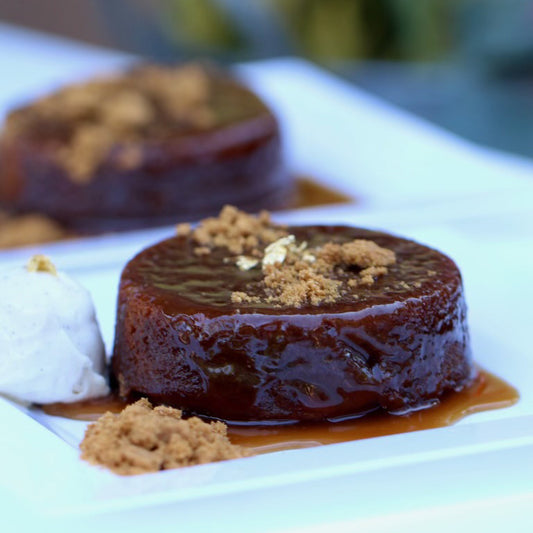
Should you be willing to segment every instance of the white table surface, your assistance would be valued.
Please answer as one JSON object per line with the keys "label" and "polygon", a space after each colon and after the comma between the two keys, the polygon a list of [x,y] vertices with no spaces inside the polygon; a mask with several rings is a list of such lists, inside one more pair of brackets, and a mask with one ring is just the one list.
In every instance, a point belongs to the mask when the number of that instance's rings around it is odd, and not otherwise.
{"label": "white table surface", "polygon": [[[298,60],[285,59],[240,66],[239,71],[277,111],[283,126],[289,163],[295,170],[311,174],[359,199],[356,206],[304,210],[281,215],[290,222],[346,222],[396,231],[444,249],[457,260],[463,272],[472,321],[475,344],[483,363],[517,385],[523,398],[513,409],[484,414],[446,430],[376,439],[354,446],[314,449],[301,454],[270,456],[248,464],[262,473],[284,461],[288,471],[307,461],[340,461],[344,454],[368,454],[367,461],[351,464],[351,471],[342,472],[342,461],[333,475],[301,477],[250,489],[212,492],[196,499],[178,494],[129,508],[124,504],[91,514],[48,513],[33,502],[53,502],[69,484],[53,486],[53,464],[40,464],[40,455],[65,445],[65,463],[79,468],[74,452],[52,433],[24,415],[14,416],[8,405],[0,404],[1,432],[0,531],[7,531],[156,531],[229,531],[233,532],[288,531],[434,531],[533,531],[533,398],[533,356],[529,340],[533,294],[533,162],[472,145],[349,86]],[[14,104],[53,88],[59,83],[115,68],[129,59],[125,56],[0,25],[0,116]],[[114,312],[112,301],[121,264],[137,250],[171,231],[164,229],[35,248],[60,259],[61,267],[79,278],[93,292],[107,344],[111,343]],[[25,259],[35,249],[20,249],[0,253],[0,265],[5,267]],[[215,467],[219,475],[249,475],[234,463]],[[191,479],[211,472],[208,467],[182,473]],[[130,483],[156,483],[159,478],[146,477]],[[503,269],[511,279],[493,284]],[[391,447],[405,450],[404,455],[387,454]],[[180,481],[175,471],[164,479]],[[406,453],[410,447],[421,455]]]}

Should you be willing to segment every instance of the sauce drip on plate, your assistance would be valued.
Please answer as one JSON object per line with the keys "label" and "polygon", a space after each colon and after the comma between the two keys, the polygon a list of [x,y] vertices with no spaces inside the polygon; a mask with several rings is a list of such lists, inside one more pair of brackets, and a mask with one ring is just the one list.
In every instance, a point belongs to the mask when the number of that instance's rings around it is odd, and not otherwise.
{"label": "sauce drip on plate", "polygon": [[[338,422],[329,422],[275,426],[228,426],[228,435],[232,443],[248,447],[257,453],[263,453],[357,440],[413,431],[449,426],[469,415],[479,412],[511,406],[517,402],[519,397],[517,390],[501,379],[481,369],[477,378],[471,386],[461,392],[449,394],[436,406],[411,413],[407,415],[391,415],[384,412],[374,412],[359,418]],[[59,416],[78,420],[93,421],[107,411],[120,412],[127,405],[114,395],[98,399],[70,404],[53,404],[43,407],[44,412],[53,416]]]}

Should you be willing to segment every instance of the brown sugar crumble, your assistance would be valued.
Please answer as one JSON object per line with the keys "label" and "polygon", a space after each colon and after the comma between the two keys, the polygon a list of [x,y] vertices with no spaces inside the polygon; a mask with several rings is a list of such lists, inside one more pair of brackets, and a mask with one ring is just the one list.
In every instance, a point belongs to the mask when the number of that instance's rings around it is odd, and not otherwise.
{"label": "brown sugar crumble", "polygon": [[28,272],[42,272],[57,276],[57,270],[55,266],[52,262],[47,256],[41,254],[37,254],[32,256],[28,262],[26,268]]}
{"label": "brown sugar crumble", "polygon": [[396,262],[395,253],[369,240],[359,239],[344,243],[329,242],[319,247],[309,248],[306,242],[297,243],[295,237],[287,233],[287,228],[273,223],[268,212],[262,212],[257,216],[246,214],[231,206],[225,206],[219,216],[204,220],[194,229],[181,225],[176,229],[179,235],[188,237],[199,246],[194,250],[197,255],[209,254],[213,248],[222,247],[227,249],[231,255],[227,260],[234,263],[241,271],[262,268],[262,278],[259,282],[261,295],[255,290],[249,292],[233,291],[231,301],[236,304],[265,302],[273,305],[299,307],[307,304],[316,305],[335,302],[349,292],[357,300],[356,287],[373,285],[377,278],[388,274],[388,267]]}
{"label": "brown sugar crumble", "polygon": [[239,254],[248,253],[254,255],[260,254],[260,248],[273,242],[287,234],[285,227],[273,224],[267,211],[262,211],[256,216],[245,213],[232,206],[226,205],[222,209],[218,217],[210,217],[201,221],[195,229],[182,224],[178,225],[177,230],[178,235],[184,236],[189,235],[198,246],[196,251],[197,255],[203,255],[209,252],[211,248],[222,247],[226,248],[233,254]]}
{"label": "brown sugar crumble", "polygon": [[0,249],[5,248],[55,241],[68,237],[67,232],[57,223],[51,219],[45,216],[37,214],[13,215],[0,211]]}
{"label": "brown sugar crumble", "polygon": [[263,259],[263,267],[266,302],[286,306],[300,307],[305,304],[316,305],[335,302],[347,291],[345,284],[352,290],[361,285],[372,285],[377,277],[385,275],[388,271],[387,267],[395,263],[396,259],[394,252],[379,246],[372,241],[357,239],[343,244],[329,243],[317,248],[308,250],[304,242],[298,246],[289,246],[285,258],[280,261],[264,263],[268,257],[267,253]]}
{"label": "brown sugar crumble", "polygon": [[84,438],[80,445],[82,459],[92,464],[106,467],[119,475],[133,475],[244,457],[251,455],[250,450],[231,444],[227,436],[225,424],[219,421],[208,423],[196,417],[184,419],[180,410],[164,406],[153,407],[149,401],[144,398],[125,408],[118,416],[108,412],[87,428]]}
{"label": "brown sugar crumble", "polygon": [[148,138],[161,138],[167,130],[180,131],[188,129],[201,130],[211,128],[217,119],[210,105],[211,90],[209,77],[205,68],[196,64],[186,64],[178,67],[167,67],[151,65],[136,68],[124,74],[71,85],[38,100],[30,106],[11,113],[8,117],[3,135],[7,138],[42,130],[46,123],[53,122],[55,131],[64,131],[65,142],[56,154],[57,160],[68,172],[71,179],[80,184],[89,182],[94,172],[107,156],[112,154],[114,164],[121,169],[126,170],[137,167],[142,162],[142,153],[136,143]]}

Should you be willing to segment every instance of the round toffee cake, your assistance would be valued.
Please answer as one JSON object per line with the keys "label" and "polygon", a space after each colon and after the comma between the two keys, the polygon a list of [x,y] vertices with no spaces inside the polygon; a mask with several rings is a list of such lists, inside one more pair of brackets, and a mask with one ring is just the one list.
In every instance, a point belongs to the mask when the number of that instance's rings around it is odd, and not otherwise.
{"label": "round toffee cake", "polygon": [[272,224],[267,213],[253,217],[226,206],[218,218],[205,219],[195,229],[179,224],[176,236],[144,250],[127,264],[121,276],[114,351],[112,359],[112,378],[122,397],[134,399],[143,395],[156,402],[182,408],[186,413],[206,416],[234,423],[284,423],[341,419],[360,416],[377,409],[400,414],[432,406],[449,391],[459,391],[474,378],[460,271],[451,259],[441,253],[412,241],[375,231],[342,226],[286,227]]}
{"label": "round toffee cake", "polygon": [[13,214],[40,213],[77,232],[93,232],[155,226],[214,215],[228,202],[250,211],[285,207],[291,199],[292,184],[283,164],[279,126],[271,111],[253,92],[221,70],[196,64],[186,64],[176,67],[145,65],[116,76],[68,86],[9,114],[0,138],[0,208]]}

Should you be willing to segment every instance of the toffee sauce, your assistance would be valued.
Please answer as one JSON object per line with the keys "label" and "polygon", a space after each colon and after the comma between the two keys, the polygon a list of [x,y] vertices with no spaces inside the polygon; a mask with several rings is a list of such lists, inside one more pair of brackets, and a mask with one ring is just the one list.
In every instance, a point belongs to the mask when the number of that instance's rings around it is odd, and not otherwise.
{"label": "toffee sauce", "polygon": [[[120,283],[114,346],[110,369],[112,380],[120,384],[123,397],[146,395],[152,402],[178,406],[189,412],[229,421],[257,421],[275,423],[312,422],[365,413],[380,406],[393,413],[432,404],[435,399],[469,384],[473,376],[461,275],[452,260],[437,251],[408,240],[378,232],[342,226],[301,226],[286,228],[299,242],[304,241],[312,248],[330,242],[344,243],[356,239],[366,239],[395,252],[397,260],[372,286],[348,284],[354,275],[349,269],[335,271],[334,278],[343,288],[336,301],[279,307],[265,299],[262,269],[238,270],[223,247],[214,248],[208,255],[195,255],[196,242],[184,236],[167,239],[144,250],[124,266]],[[237,303],[232,302],[232,292],[244,292],[256,299]]]}
{"label": "toffee sauce", "polygon": [[[479,370],[477,377],[471,386],[459,392],[446,395],[437,405],[405,415],[392,415],[383,411],[371,413],[359,418],[336,422],[325,422],[309,424],[279,425],[228,426],[228,435],[232,443],[250,448],[256,453],[264,453],[358,440],[395,434],[449,426],[469,415],[484,411],[508,407],[516,403],[519,398],[518,391],[503,380],[484,370]],[[59,403],[43,406],[43,411],[49,415],[85,421],[94,421],[107,411],[118,413],[128,404],[113,394],[103,398],[69,404]]]}
{"label": "toffee sauce", "polygon": [[292,202],[291,208],[302,208],[338,204],[357,203],[357,200],[334,189],[320,183],[311,177],[303,175],[294,175],[295,185],[295,193]]}

